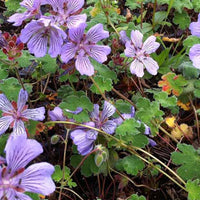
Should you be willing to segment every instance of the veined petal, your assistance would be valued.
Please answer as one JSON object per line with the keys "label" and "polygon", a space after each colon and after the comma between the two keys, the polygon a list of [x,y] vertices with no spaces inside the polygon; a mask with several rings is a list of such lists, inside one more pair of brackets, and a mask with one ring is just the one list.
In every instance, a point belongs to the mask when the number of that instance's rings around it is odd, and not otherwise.
{"label": "veined petal", "polygon": [[84,56],[78,55],[75,64],[76,69],[80,72],[81,75],[85,75],[92,76],[94,73],[94,68],[91,63],[88,57],[86,56]]}
{"label": "veined petal", "polygon": [[4,194],[5,196],[3,197],[7,197],[2,199],[17,200],[32,200],[29,196],[24,194],[20,192],[17,192],[13,189],[7,189],[5,195],[3,190],[2,193],[0,191],[0,197],[1,199]]}
{"label": "veined petal", "polygon": [[97,120],[99,117],[99,105],[98,104],[94,104],[94,108],[90,115],[91,118],[95,120]]}
{"label": "veined petal", "polygon": [[20,185],[25,191],[42,194],[43,195],[48,195],[54,192],[55,190],[55,185],[53,181],[52,180],[51,175],[52,175],[54,171],[54,167],[50,164],[45,162],[41,162],[41,163],[34,164],[28,167],[21,175],[21,185]]}
{"label": "veined petal", "polygon": [[193,66],[199,69],[200,69],[200,44],[196,44],[194,45],[190,48],[189,55],[190,58],[193,63]]}
{"label": "veined petal", "polygon": [[28,99],[28,94],[26,90],[21,89],[18,96],[17,107],[18,111],[21,112],[24,107],[25,106]]}
{"label": "veined petal", "polygon": [[143,36],[141,32],[137,30],[134,31],[134,29],[131,33],[131,39],[133,43],[133,45],[137,48],[142,48],[142,43],[143,45],[142,39],[143,41]]}
{"label": "veined petal", "polygon": [[126,34],[126,31],[123,30],[119,32],[120,36],[120,38],[119,38],[124,45],[127,41],[131,41],[130,40]]}
{"label": "veined petal", "polygon": [[150,54],[156,51],[160,45],[158,42],[154,42],[156,41],[156,37],[155,36],[152,36],[148,37],[146,41],[144,43],[142,49],[148,54]]}
{"label": "veined petal", "polygon": [[8,168],[12,171],[10,172],[13,173],[20,169],[25,167],[28,163],[36,157],[43,152],[43,149],[40,143],[39,144],[36,140],[30,139],[26,139],[26,138],[22,136],[19,136],[9,140],[8,143],[6,151],[6,159]]}
{"label": "veined petal", "polygon": [[45,55],[47,52],[47,46],[48,40],[48,36],[44,36],[44,32],[39,32],[32,36],[32,37],[29,41],[27,45],[28,49],[29,49],[30,53],[32,53],[37,57],[41,57],[45,56]]}
{"label": "veined petal", "polygon": [[77,26],[79,27],[69,29],[69,37],[73,42],[77,42],[76,43],[81,41],[83,37],[85,29],[87,25],[86,23],[82,23],[82,24],[79,25],[81,26]]}
{"label": "veined petal", "polygon": [[13,23],[13,22],[15,23],[11,25],[16,26],[20,26],[22,23],[26,18],[26,14],[22,13],[16,13],[9,17],[9,19],[7,21],[11,23]]}
{"label": "veined petal", "polygon": [[9,112],[14,110],[13,106],[12,105],[5,95],[4,94],[0,94],[0,110],[4,112],[9,113]]}
{"label": "veined petal", "polygon": [[92,43],[96,43],[101,40],[109,37],[109,32],[104,30],[103,27],[103,25],[101,24],[96,24],[96,25],[89,29],[86,35],[86,40],[92,42]]}
{"label": "veined petal", "polygon": [[85,155],[89,153],[93,148],[93,144],[95,140],[91,139],[88,139],[87,136],[87,131],[85,130],[78,129],[73,131],[72,131],[70,135],[72,140],[73,140],[74,144],[76,144],[78,150],[81,155]]}
{"label": "veined petal", "polygon": [[130,69],[131,73],[136,75],[138,77],[143,77],[144,73],[144,67],[143,63],[142,63],[137,59],[135,59],[131,64]]}
{"label": "veined petal", "polygon": [[75,58],[75,56],[77,49],[76,45],[74,43],[70,43],[70,42],[66,44],[62,47],[61,54],[61,58],[63,62],[68,63],[69,61],[70,60],[74,58]]}
{"label": "veined petal", "polygon": [[87,48],[88,46],[88,50],[87,52],[89,55],[90,56],[97,61],[101,63],[105,62],[107,59],[107,55],[110,54],[111,50],[111,48],[107,46],[101,45],[88,45]]}
{"label": "veined petal", "polygon": [[67,5],[68,7],[67,12],[70,14],[72,14],[80,10],[83,6],[85,2],[83,1],[85,0],[68,0]]}
{"label": "veined petal", "polygon": [[114,133],[117,126],[117,125],[114,120],[109,120],[105,122],[102,127],[101,127],[103,131],[109,134],[113,134]]}
{"label": "veined petal", "polygon": [[32,20],[31,22],[26,25],[24,29],[22,29],[20,37],[20,39],[23,43],[27,43],[28,41],[31,37],[33,35],[39,31],[43,26],[43,25],[39,23],[35,20]]}
{"label": "veined petal", "polygon": [[142,61],[146,68],[149,73],[153,75],[156,75],[159,68],[159,67],[156,61],[154,60],[150,57],[146,57],[142,59]]}
{"label": "veined petal", "polygon": [[12,116],[3,116],[5,117],[1,117],[0,120],[0,135],[6,132],[6,131],[9,127],[10,125],[13,121],[14,120]]}
{"label": "veined petal", "polygon": [[27,137],[27,134],[24,126],[24,122],[21,120],[15,120],[14,123],[12,135],[15,136],[19,136],[23,135],[23,136]]}
{"label": "veined petal", "polygon": [[28,9],[32,8],[34,3],[34,1],[37,1],[35,0],[23,0],[20,4],[20,6],[22,6]]}
{"label": "veined petal", "polygon": [[80,14],[78,15],[73,15],[67,18],[67,26],[69,29],[77,27],[81,24],[86,22],[87,18],[87,15],[85,14]]}
{"label": "veined petal", "polygon": [[115,113],[116,109],[112,104],[107,101],[105,101],[104,104],[103,110],[101,116],[101,122],[102,122],[111,116]]}
{"label": "veined petal", "polygon": [[125,45],[126,47],[125,51],[124,52],[127,57],[132,57],[136,56],[136,52],[135,48],[131,43],[130,41],[127,41]]}
{"label": "veined petal", "polygon": [[50,111],[49,112],[49,116],[52,122],[53,121],[65,121],[66,119],[67,118],[63,116],[63,112],[61,108],[57,107],[55,107],[54,110]]}
{"label": "veined petal", "polygon": [[28,109],[24,110],[21,114],[21,116],[27,119],[29,119],[37,121],[43,121],[45,118],[45,114],[44,116],[45,112],[45,108],[44,107],[41,107],[33,109]]}

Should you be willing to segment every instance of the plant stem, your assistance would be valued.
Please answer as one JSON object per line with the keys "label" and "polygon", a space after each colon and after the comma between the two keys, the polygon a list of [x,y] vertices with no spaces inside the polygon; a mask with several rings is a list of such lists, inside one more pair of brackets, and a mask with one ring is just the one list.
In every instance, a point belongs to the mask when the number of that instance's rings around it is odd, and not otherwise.
{"label": "plant stem", "polygon": [[17,78],[23,89],[24,90],[26,90],[23,83],[19,74],[18,68],[15,66],[14,69],[15,69]]}

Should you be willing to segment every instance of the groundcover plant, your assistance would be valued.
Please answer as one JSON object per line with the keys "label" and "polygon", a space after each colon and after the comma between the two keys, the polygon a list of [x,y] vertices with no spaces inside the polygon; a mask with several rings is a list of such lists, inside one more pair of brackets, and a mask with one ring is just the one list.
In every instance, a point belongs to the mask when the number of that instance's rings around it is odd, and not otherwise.
{"label": "groundcover plant", "polygon": [[38,200],[42,199],[51,200],[108,200],[200,200],[200,129],[199,125],[200,107],[200,0],[70,0],[6,0],[0,2],[0,164],[0,200]]}

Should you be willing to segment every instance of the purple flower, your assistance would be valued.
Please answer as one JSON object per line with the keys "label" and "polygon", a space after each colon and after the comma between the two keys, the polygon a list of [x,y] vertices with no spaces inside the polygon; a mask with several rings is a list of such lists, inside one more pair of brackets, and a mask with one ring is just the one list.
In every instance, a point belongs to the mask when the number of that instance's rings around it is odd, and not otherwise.
{"label": "purple flower", "polygon": [[25,135],[26,137],[26,131],[24,125],[24,121],[28,121],[29,119],[37,121],[43,121],[45,117],[44,115],[45,111],[45,107],[41,107],[33,109],[27,109],[28,107],[26,103],[28,99],[28,94],[26,90],[21,89],[19,93],[17,104],[16,102],[12,102],[12,104],[11,104],[4,94],[0,94],[0,110],[3,111],[3,117],[0,118],[0,134],[3,134],[9,127],[13,128],[13,135],[17,136],[18,135]]}
{"label": "purple flower", "polygon": [[52,122],[53,121],[65,121],[66,119],[66,117],[64,117],[62,109],[58,107],[55,107],[54,110],[50,111],[49,112],[49,116]]}
{"label": "purple flower", "polygon": [[[99,105],[95,104],[94,107],[94,109],[90,116],[92,121],[84,124],[99,129],[100,129],[109,134],[113,134],[115,130],[117,125],[114,121],[115,120],[108,120],[108,118],[112,116],[115,112],[116,111],[115,107],[111,104],[105,100],[103,110],[101,113],[99,110]],[[81,155],[85,155],[89,153],[93,148],[94,141],[97,139],[98,133],[97,131],[91,129],[85,128],[79,128],[71,132],[71,138],[76,145],[78,150]]]}
{"label": "purple flower", "polygon": [[51,18],[52,16],[55,21],[55,23],[57,23],[62,26],[67,26],[65,27],[71,28],[78,27],[81,23],[85,23],[87,18],[87,15],[85,14],[79,14],[81,11],[84,4],[84,0],[44,0],[44,3],[42,4],[48,4],[52,6],[53,10],[51,13]]}
{"label": "purple flower", "polygon": [[101,40],[106,38],[109,37],[109,33],[103,29],[103,25],[102,24],[98,24],[89,29],[89,30],[86,35],[84,32],[87,25],[84,23],[79,26],[80,27],[69,29],[69,42],[65,44],[62,48],[61,54],[61,58],[63,62],[68,63],[71,59],[76,58],[75,65],[76,69],[80,72],[81,75],[86,75],[90,76],[94,74],[94,68],[89,59],[89,57],[91,57],[100,63],[102,63],[106,61],[107,60],[107,56],[110,52],[111,51],[110,47],[103,45],[97,45],[96,43]]}
{"label": "purple flower", "polygon": [[15,200],[19,199],[28,200],[32,199],[23,192],[30,192],[37,193],[45,195],[48,195],[55,191],[55,185],[51,178],[51,174],[54,172],[54,168],[51,164],[44,162],[33,164],[29,166],[29,167],[25,169],[26,165],[40,154],[43,152],[42,146],[35,140],[29,139],[19,136],[12,140],[9,140],[7,144],[6,155],[6,161],[7,165],[3,165],[0,169],[0,199],[4,199]]}
{"label": "purple flower", "polygon": [[194,45],[190,48],[189,55],[190,58],[193,63],[193,66],[198,69],[200,69],[200,44],[196,44]]}
{"label": "purple flower", "polygon": [[[157,74],[157,71],[159,67],[156,61],[155,61],[148,55],[156,51],[160,45],[158,42],[154,42],[156,41],[156,37],[155,36],[151,36],[147,38],[147,39],[143,44],[143,36],[141,32],[137,30],[135,32],[134,29],[131,33],[131,40],[128,41],[126,37],[124,40],[125,42],[126,40],[126,45],[125,54],[127,57],[131,57],[135,60],[131,63],[130,69],[131,73],[137,75],[135,76],[142,77],[144,74],[144,66],[150,74],[155,75]],[[125,37],[124,34],[123,32],[122,36]]]}
{"label": "purple flower", "polygon": [[198,16],[198,21],[196,22],[192,22],[189,27],[190,31],[191,31],[192,35],[200,37],[200,13]]}
{"label": "purple flower", "polygon": [[50,18],[42,17],[44,18],[42,18],[38,20],[33,20],[25,26],[25,27],[21,32],[20,40],[24,43],[27,43],[27,46],[30,52],[31,53],[32,53],[37,57],[44,57],[47,52],[47,47],[49,47],[48,52],[51,57],[55,57],[59,54],[60,54],[63,43],[63,39],[67,38],[66,37],[66,33],[61,29],[51,22]]}
{"label": "purple flower", "polygon": [[14,22],[13,26],[20,26],[24,20],[29,19],[33,17],[35,17],[37,19],[41,16],[40,7],[41,0],[25,0],[20,3],[21,6],[26,8],[28,10],[23,13],[17,13],[13,15],[10,18],[9,16],[8,22]]}

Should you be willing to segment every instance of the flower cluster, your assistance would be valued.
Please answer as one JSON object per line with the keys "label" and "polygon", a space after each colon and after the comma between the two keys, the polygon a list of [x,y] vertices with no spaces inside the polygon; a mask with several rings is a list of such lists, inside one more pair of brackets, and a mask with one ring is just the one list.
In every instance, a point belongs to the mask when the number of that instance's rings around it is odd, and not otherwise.
{"label": "flower cluster", "polygon": [[[196,44],[192,46],[189,52],[189,56],[192,62],[193,62],[193,66],[198,69],[200,69],[200,44]],[[189,28],[191,31],[192,35],[199,37],[200,37],[200,13],[198,16],[198,20],[197,22],[193,22],[191,23]]]}

